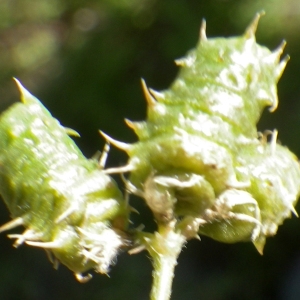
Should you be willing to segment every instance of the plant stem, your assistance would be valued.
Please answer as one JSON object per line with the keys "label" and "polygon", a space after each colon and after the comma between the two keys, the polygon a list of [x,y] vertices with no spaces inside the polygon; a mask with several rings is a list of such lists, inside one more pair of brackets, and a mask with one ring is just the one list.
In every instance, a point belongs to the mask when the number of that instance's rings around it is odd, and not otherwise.
{"label": "plant stem", "polygon": [[169,300],[171,295],[172,282],[174,275],[174,269],[177,264],[177,259],[185,242],[186,242],[186,238],[182,234],[175,232],[175,222],[172,222],[166,225],[160,225],[158,231],[147,242],[147,249],[152,257],[153,269],[154,267],[153,276],[153,283],[151,293],[151,300]]}

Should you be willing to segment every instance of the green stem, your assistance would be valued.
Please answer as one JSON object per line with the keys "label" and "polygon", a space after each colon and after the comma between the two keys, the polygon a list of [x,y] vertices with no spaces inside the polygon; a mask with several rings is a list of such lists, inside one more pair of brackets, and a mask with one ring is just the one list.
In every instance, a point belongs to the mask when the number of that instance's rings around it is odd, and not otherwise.
{"label": "green stem", "polygon": [[152,257],[153,269],[154,267],[153,276],[153,283],[151,293],[151,300],[166,300],[170,299],[171,293],[172,282],[174,275],[174,269],[177,264],[177,259],[185,242],[186,242],[186,238],[181,234],[175,231],[175,222],[172,222],[166,225],[160,225],[159,229],[150,239],[146,238],[147,242],[147,249]]}

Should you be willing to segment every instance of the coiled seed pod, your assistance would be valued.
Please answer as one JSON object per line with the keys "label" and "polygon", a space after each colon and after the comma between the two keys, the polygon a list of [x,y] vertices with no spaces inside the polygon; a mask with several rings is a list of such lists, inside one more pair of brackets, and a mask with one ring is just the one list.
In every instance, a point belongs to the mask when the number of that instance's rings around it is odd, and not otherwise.
{"label": "coiled seed pod", "polygon": [[143,197],[153,212],[158,223],[166,223],[175,219],[179,222],[177,228],[183,231],[189,227],[189,222],[200,225],[199,232],[222,242],[252,241],[261,253],[267,236],[275,234],[278,226],[292,213],[300,190],[300,168],[296,157],[286,148],[276,143],[276,130],[271,142],[267,142],[266,136],[259,137],[256,126],[263,110],[268,105],[273,112],[278,105],[277,92],[277,83],[288,61],[288,57],[280,61],[285,43],[273,52],[255,42],[255,32],[261,14],[258,14],[241,37],[207,39],[204,21],[200,33],[200,40],[196,48],[188,53],[186,57],[176,61],[181,68],[178,76],[169,89],[159,92],[147,88],[143,80],[142,84],[148,104],[147,120],[143,122],[126,122],[136,133],[139,139],[137,143],[130,145],[113,140],[104,134],[107,139],[129,154],[129,163],[121,168],[112,169],[111,172],[131,172],[128,185],[131,191]]}
{"label": "coiled seed pod", "polygon": [[127,226],[128,208],[121,194],[113,180],[101,170],[97,161],[86,159],[68,135],[77,133],[61,126],[57,120],[53,118],[41,103],[17,82],[21,92],[22,103],[16,103],[0,116],[0,193],[13,217],[12,221],[2,226],[0,232],[22,225],[27,229],[21,234],[11,234],[10,237],[16,239],[15,246],[25,243],[29,245],[43,248],[54,257],[54,261],[60,262],[73,271],[79,280],[84,281],[90,277],[84,277],[80,274],[92,268],[101,273],[107,273],[110,265],[122,246],[126,244],[125,230]]}

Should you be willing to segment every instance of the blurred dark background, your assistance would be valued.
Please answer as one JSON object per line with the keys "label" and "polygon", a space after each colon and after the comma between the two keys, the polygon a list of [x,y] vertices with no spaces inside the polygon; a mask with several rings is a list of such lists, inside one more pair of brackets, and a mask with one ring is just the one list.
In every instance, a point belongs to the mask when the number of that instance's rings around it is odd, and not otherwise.
{"label": "blurred dark background", "polygon": [[[256,12],[264,9],[267,14],[261,20],[257,34],[257,41],[273,49],[285,38],[288,42],[285,53],[290,53],[291,59],[279,84],[280,107],[271,115],[267,110],[258,126],[260,130],[278,128],[280,140],[300,157],[300,2],[296,0],[99,0],[84,1],[72,0],[0,0],[0,109],[4,109],[11,103],[19,99],[18,92],[11,78],[15,76],[35,95],[42,101],[62,124],[78,131],[82,137],[76,141],[88,158],[105,144],[97,131],[101,129],[118,140],[132,142],[136,140],[135,136],[124,123],[124,117],[134,120],[141,120],[145,118],[146,107],[140,85],[140,77],[144,78],[149,86],[158,90],[167,88],[176,75],[177,69],[172,61],[182,56],[197,43],[201,18],[207,19],[207,33],[208,37],[241,35]],[[300,221],[293,216],[280,227],[276,236],[268,239],[263,256],[259,255],[250,243],[242,243],[231,245],[221,244],[204,237],[200,241],[190,241],[180,255],[173,287],[172,299],[231,300],[300,299]],[[74,278],[72,273],[63,266],[57,271],[53,269],[43,250],[22,246],[18,249],[12,248],[12,242],[3,233],[0,237],[0,299],[9,300],[67,299],[112,300],[126,299],[139,300],[148,299],[151,283],[151,264],[145,252],[132,256],[122,253],[108,276],[95,274],[93,280],[86,284],[80,284]],[[113,148],[109,157],[108,166],[117,166],[126,163],[126,156]],[[0,206],[0,224],[9,221],[9,213],[1,201]],[[141,200],[133,199],[133,206],[143,208]],[[141,222],[136,216],[136,223]]]}

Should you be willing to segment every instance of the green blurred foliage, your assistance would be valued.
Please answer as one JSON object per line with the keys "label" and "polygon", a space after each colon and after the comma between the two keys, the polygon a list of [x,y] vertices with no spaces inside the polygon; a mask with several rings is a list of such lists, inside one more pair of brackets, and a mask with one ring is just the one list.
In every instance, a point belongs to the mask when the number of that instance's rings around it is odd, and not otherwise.
{"label": "green blurred foliage", "polygon": [[[145,119],[145,104],[139,82],[140,77],[144,77],[149,86],[158,90],[167,88],[176,75],[177,69],[173,62],[196,44],[202,17],[207,19],[207,36],[225,36],[242,34],[257,10],[265,9],[267,14],[261,20],[257,35],[258,42],[274,49],[284,37],[288,42],[286,53],[290,54],[292,58],[279,84],[279,109],[274,113],[265,112],[259,126],[260,130],[278,128],[279,139],[300,157],[300,75],[300,42],[298,29],[300,25],[300,5],[298,0],[95,0],[86,1],[75,0],[1,0],[0,5],[0,108],[3,109],[20,97],[10,77],[15,76],[35,95],[40,99],[63,124],[80,132],[82,137],[76,141],[88,157],[105,144],[96,130],[100,129],[119,140],[133,142],[136,138],[123,122],[124,117],[134,120]],[[268,238],[264,256],[260,256],[250,243],[229,245],[218,243],[204,237],[199,241],[190,241],[180,256],[174,282],[172,299],[230,300],[235,299],[279,299],[292,300],[300,298],[300,221],[294,218],[285,222],[275,238]],[[1,250],[0,263],[0,299],[91,299],[148,299],[151,285],[151,263],[144,252],[134,256],[123,253],[111,271],[110,278],[95,274],[93,280],[85,285],[77,283],[70,271],[63,267],[56,271],[51,266],[42,250],[23,246],[16,250],[12,247],[12,243],[3,233],[0,237]],[[107,165],[116,166],[126,163],[126,156],[113,148]],[[137,225],[149,217],[142,201],[133,198],[133,206],[143,211],[134,219]],[[9,218],[6,208],[0,203],[0,222],[5,223]]]}

